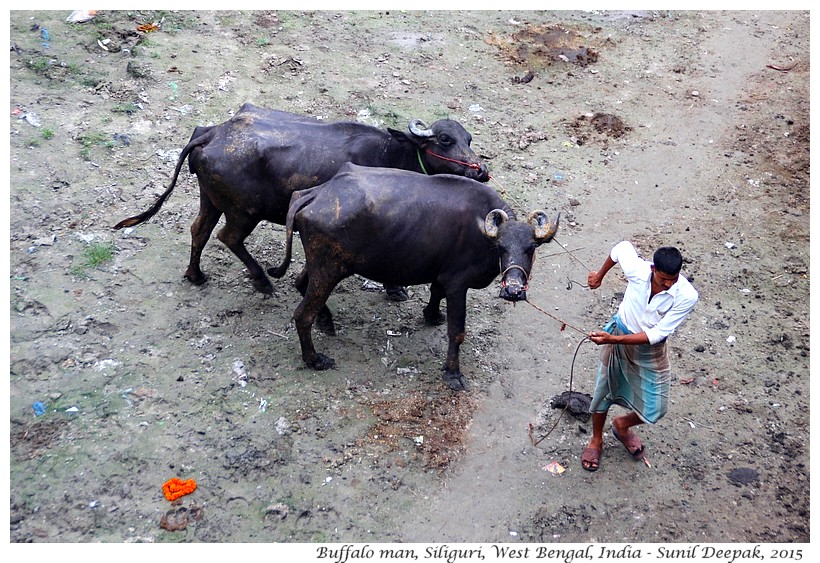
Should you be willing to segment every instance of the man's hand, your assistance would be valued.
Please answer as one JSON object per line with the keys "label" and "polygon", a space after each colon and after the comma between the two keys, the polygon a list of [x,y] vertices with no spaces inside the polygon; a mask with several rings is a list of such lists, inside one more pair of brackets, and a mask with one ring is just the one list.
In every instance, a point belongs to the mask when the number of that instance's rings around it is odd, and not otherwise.
{"label": "man's hand", "polygon": [[613,343],[613,335],[603,331],[594,331],[590,332],[588,336],[590,340],[599,345]]}
{"label": "man's hand", "polygon": [[603,273],[596,271],[591,271],[588,275],[588,283],[589,289],[596,289],[600,287],[602,283],[603,277]]}

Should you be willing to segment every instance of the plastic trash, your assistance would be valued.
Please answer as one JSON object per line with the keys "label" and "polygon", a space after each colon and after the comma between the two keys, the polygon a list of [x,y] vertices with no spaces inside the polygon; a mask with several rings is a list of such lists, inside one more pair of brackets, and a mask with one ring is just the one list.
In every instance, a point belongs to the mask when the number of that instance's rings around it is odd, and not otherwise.
{"label": "plastic trash", "polygon": [[28,113],[21,115],[19,119],[23,119],[31,125],[35,127],[41,127],[41,122],[38,116],[33,112],[28,112]]}
{"label": "plastic trash", "polygon": [[42,416],[46,411],[46,405],[42,402],[37,401],[39,402],[34,402],[32,406],[34,411],[35,416]]}
{"label": "plastic trash", "polygon": [[71,23],[83,23],[87,22],[91,20],[96,16],[97,10],[75,10],[67,18],[66,22]]}

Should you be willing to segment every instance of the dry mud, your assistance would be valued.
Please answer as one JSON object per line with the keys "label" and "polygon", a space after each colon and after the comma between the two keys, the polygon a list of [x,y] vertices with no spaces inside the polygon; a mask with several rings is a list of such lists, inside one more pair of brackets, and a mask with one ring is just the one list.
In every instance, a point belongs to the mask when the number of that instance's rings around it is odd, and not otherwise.
{"label": "dry mud", "polygon": [[[809,11],[425,12],[392,10],[285,12],[100,11],[89,23],[67,24],[68,11],[10,12],[10,542],[557,542],[809,542],[809,469]],[[521,214],[538,207],[563,216],[557,242],[539,248],[529,295],[536,307],[499,301],[497,285],[468,294],[467,338],[462,348],[462,368],[473,388],[453,393],[441,381],[447,327],[425,327],[421,313],[428,288],[412,287],[410,301],[395,304],[357,278],[346,279],[331,298],[339,335],[316,335],[317,348],[336,359],[337,369],[320,373],[304,368],[290,318],[300,296],[292,287],[294,266],[268,299],[253,291],[238,260],[213,236],[202,258],[209,282],[195,287],[183,279],[199,197],[195,178],[186,172],[162,211],[147,224],[117,232],[110,225],[148,207],[169,181],[177,157],[196,126],[223,122],[245,102],[336,120],[357,120],[384,127],[453,116],[474,134],[473,148],[487,160],[497,188]],[[580,335],[605,323],[618,303],[624,283],[614,274],[594,293],[582,287],[589,269],[598,269],[613,243],[631,239],[645,256],[663,243],[679,246],[687,259],[683,268],[702,298],[671,342],[674,377],[670,413],[659,424],[641,429],[652,468],[633,461],[617,441],[608,439],[598,473],[583,472],[579,459],[590,432],[589,422],[551,408],[550,399],[569,388],[590,393],[598,350]],[[263,264],[276,265],[284,252],[284,229],[262,223],[249,239],[249,249]],[[162,494],[162,484],[173,476],[196,479],[198,489],[172,504]],[[558,475],[547,470],[551,461],[566,469]]]}

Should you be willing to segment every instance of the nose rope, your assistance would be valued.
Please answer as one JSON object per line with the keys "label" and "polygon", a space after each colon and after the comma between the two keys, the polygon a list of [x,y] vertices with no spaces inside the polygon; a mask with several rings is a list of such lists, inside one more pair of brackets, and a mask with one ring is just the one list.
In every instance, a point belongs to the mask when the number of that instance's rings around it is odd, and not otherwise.
{"label": "nose rope", "polygon": [[[504,289],[508,285],[504,277],[509,271],[513,269],[517,269],[521,270],[524,274],[528,282],[530,278],[530,275],[524,268],[516,264],[512,264],[502,271],[501,275],[502,277],[501,284]],[[525,283],[523,289],[525,292],[528,288],[528,283]],[[499,268],[502,266],[499,262]]]}
{"label": "nose rope", "polygon": [[[504,278],[509,271],[513,269],[518,269],[522,271],[527,281],[524,286],[523,290],[526,291],[528,290],[528,281],[532,278],[532,273],[531,275],[533,264],[534,266],[535,255],[533,255],[530,266],[530,270],[529,272],[519,265],[514,263],[511,264],[505,269],[501,272],[501,282],[502,288],[506,288],[508,284],[507,283]],[[502,267],[501,262],[501,258],[499,258],[499,271]]]}
{"label": "nose rope", "polygon": [[[454,159],[449,158],[439,154],[435,153],[428,149],[424,151],[429,155],[437,158],[442,160],[458,164],[473,169],[478,170],[480,169],[480,165],[476,163],[470,163]],[[419,151],[419,161],[421,164],[421,157]],[[422,167],[424,169],[423,164]]]}

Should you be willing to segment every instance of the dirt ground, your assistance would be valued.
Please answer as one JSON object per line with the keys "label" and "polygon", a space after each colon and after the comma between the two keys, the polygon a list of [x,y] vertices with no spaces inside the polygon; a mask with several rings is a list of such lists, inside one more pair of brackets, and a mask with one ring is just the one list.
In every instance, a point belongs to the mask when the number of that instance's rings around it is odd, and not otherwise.
{"label": "dirt ground", "polygon": [[[351,11],[102,11],[86,23],[67,23],[70,11],[10,11],[10,539],[12,543],[217,542],[789,543],[810,541],[809,127],[810,27],[808,11],[479,12]],[[441,382],[447,327],[427,327],[421,315],[428,288],[411,287],[411,300],[397,304],[359,277],[346,280],[330,299],[339,335],[314,334],[318,349],[336,359],[337,369],[317,373],[303,366],[291,317],[300,297],[291,284],[302,254],[268,299],[253,290],[238,259],[213,236],[202,257],[209,282],[197,287],[183,279],[198,202],[196,179],[184,169],[174,193],[151,222],[118,232],[110,226],[147,208],[166,187],[181,149],[196,126],[222,123],[245,102],[319,117],[401,128],[411,119],[457,118],[473,135],[473,147],[489,164],[494,186],[522,215],[537,207],[563,216],[557,240],[539,249],[528,296],[533,305],[500,301],[497,284],[468,294],[467,334],[460,363],[472,389],[454,393]],[[589,437],[590,422],[549,405],[573,381],[574,390],[591,393],[598,350],[581,335],[606,323],[622,295],[624,282],[613,273],[595,292],[583,288],[588,270],[599,268],[612,245],[629,238],[647,258],[660,244],[678,245],[685,257],[684,272],[701,294],[695,310],[670,341],[674,373],[670,412],[659,424],[639,429],[652,467],[634,461],[610,435],[597,474],[582,470],[579,457]],[[284,253],[284,227],[262,223],[250,237],[248,248],[265,265],[277,265]],[[161,488],[172,477],[196,480],[196,491],[171,503]]]}

